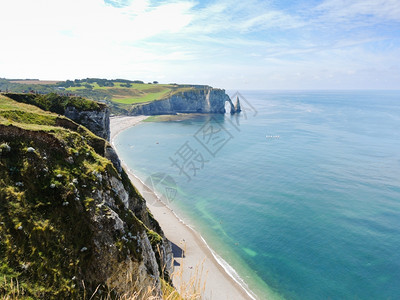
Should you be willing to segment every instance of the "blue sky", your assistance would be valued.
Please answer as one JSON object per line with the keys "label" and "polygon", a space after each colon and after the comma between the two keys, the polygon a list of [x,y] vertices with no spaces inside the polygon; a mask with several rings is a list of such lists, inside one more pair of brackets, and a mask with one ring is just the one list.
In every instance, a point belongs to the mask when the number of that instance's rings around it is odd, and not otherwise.
{"label": "blue sky", "polygon": [[400,89],[400,0],[357,0],[263,1],[251,0],[242,2],[229,0],[211,1],[91,0],[80,1],[76,0],[10,0],[0,2],[0,36],[2,43],[0,50],[0,77],[53,79],[60,80],[91,77],[137,79],[149,81],[208,84],[217,87],[232,89]]}

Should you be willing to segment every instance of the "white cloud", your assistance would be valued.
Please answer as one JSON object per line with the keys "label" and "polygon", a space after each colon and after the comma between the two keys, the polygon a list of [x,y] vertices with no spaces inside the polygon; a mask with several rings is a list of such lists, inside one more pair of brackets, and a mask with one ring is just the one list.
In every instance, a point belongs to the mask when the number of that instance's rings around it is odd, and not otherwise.
{"label": "white cloud", "polygon": [[167,53],[150,49],[143,49],[135,45],[139,41],[159,35],[175,33],[179,31],[191,21],[190,9],[193,5],[189,2],[168,3],[153,7],[146,1],[137,0],[122,8],[117,8],[96,0],[48,1],[44,0],[28,1],[17,1],[0,2],[0,11],[5,12],[0,20],[0,34],[3,41],[3,46],[0,50],[0,69],[6,74],[0,76],[11,74],[18,77],[27,76],[32,73],[49,78],[62,79],[66,77],[72,78],[74,69],[79,73],[95,74],[99,73],[106,74],[105,69],[112,73],[119,73],[115,70],[125,68],[127,62],[131,63],[132,70],[136,69],[136,63],[163,59],[167,61],[183,59],[187,59],[191,56],[185,51],[174,51]]}
{"label": "white cloud", "polygon": [[193,5],[189,2],[166,3],[155,7],[150,6],[149,1],[133,1],[130,5],[123,8],[115,8],[97,0],[90,0],[80,1],[76,0],[64,1],[49,1],[45,0],[25,1],[6,1],[0,4],[0,10],[7,13],[0,19],[1,31],[3,38],[15,40],[27,40],[33,42],[41,38],[49,39],[62,33],[72,36],[100,43],[103,41],[108,42],[130,42],[147,38],[164,33],[176,33],[188,24],[192,18],[190,10]]}
{"label": "white cloud", "polygon": [[168,82],[188,82],[214,85],[227,88],[240,86],[247,87],[283,88],[311,86],[313,81],[334,87],[344,84],[344,79],[360,84],[356,76],[375,78],[373,70],[382,77],[391,76],[386,82],[394,82],[395,74],[400,67],[400,58],[399,44],[390,31],[376,31],[372,25],[392,24],[391,32],[399,32],[400,8],[397,0],[327,0],[313,8],[308,2],[298,10],[279,8],[272,1],[250,0],[243,2],[231,0],[221,0],[206,4],[189,0],[162,1],[142,0],[113,0],[108,4],[100,0],[70,1],[30,0],[0,1],[0,9],[3,13],[0,19],[0,36],[2,40],[0,51],[0,77],[38,77],[44,79],[70,79],[82,77],[97,77],[157,80],[157,76]]}
{"label": "white cloud", "polygon": [[400,21],[400,5],[398,0],[355,0],[351,1],[341,0],[325,0],[323,3],[316,7],[316,11],[323,13],[325,17],[332,19],[334,21],[341,21],[345,20],[352,21],[356,21],[353,19],[360,17],[367,17],[368,22],[375,18],[382,20],[389,20]]}
{"label": "white cloud", "polygon": [[284,29],[301,27],[305,24],[298,18],[282,11],[277,10],[267,2],[261,1],[256,1],[252,0],[241,2],[230,0],[219,1],[196,11],[193,24],[188,28],[188,32],[200,34],[209,34],[225,32],[233,32],[244,33],[252,31],[258,31],[271,28]]}
{"label": "white cloud", "polygon": [[237,23],[237,27],[242,31],[247,31],[265,29],[274,28],[289,29],[301,27],[305,25],[305,23],[287,14],[285,14],[279,11],[270,11],[263,13],[242,21]]}

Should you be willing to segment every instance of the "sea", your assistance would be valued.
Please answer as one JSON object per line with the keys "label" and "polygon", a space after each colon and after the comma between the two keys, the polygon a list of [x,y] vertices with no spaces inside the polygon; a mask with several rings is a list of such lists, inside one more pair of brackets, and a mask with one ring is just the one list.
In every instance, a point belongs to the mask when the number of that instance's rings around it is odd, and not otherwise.
{"label": "sea", "polygon": [[183,115],[154,117],[119,134],[115,141],[119,154],[129,167],[145,182],[189,225],[198,231],[223,265],[260,299],[400,299],[400,91],[227,91],[234,103],[238,95],[243,112],[237,114]]}

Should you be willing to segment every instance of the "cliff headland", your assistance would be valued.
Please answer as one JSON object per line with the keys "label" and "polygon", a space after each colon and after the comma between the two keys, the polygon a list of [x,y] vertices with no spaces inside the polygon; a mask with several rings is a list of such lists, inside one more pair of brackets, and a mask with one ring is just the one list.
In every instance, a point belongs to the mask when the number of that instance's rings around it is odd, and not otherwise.
{"label": "cliff headland", "polygon": [[[0,276],[5,279],[0,284],[0,294],[9,295],[13,293],[13,283],[18,282],[20,297],[81,299],[86,295],[111,295],[139,294],[150,289],[153,296],[161,296],[164,287],[170,283],[172,256],[171,248],[160,227],[147,208],[145,201],[132,184],[120,164],[118,157],[108,142],[87,129],[84,125],[90,127],[93,120],[90,116],[95,116],[97,133],[109,139],[108,107],[88,100],[74,98],[64,99],[55,95],[37,96],[14,94],[0,95]],[[77,122],[60,114],[49,112],[53,110],[68,115],[72,110]],[[46,111],[38,107],[51,108]],[[103,124],[97,120],[106,120]]]}
{"label": "cliff headland", "polygon": [[[0,78],[0,91],[23,93],[29,93],[44,94],[55,93],[61,96],[73,96],[84,97],[98,102],[107,104],[110,109],[110,113],[114,115],[138,115],[142,114],[147,115],[187,113],[225,113],[225,105],[227,101],[230,105],[229,109],[230,113],[240,112],[240,106],[234,105],[229,97],[223,89],[219,89],[204,85],[178,84],[160,84],[156,81],[147,83],[139,80],[129,80],[119,79],[111,80],[95,78],[78,79],[59,82],[56,81],[46,82],[31,80],[9,80]],[[64,114],[76,121],[77,118],[87,118],[88,121],[94,116],[83,116],[72,109]],[[94,123],[100,123],[104,121],[95,117]]]}

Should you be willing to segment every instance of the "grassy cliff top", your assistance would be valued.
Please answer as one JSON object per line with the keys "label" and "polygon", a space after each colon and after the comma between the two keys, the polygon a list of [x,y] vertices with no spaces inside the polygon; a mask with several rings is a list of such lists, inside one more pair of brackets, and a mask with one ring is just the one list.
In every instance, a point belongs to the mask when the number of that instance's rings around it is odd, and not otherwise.
{"label": "grassy cliff top", "polygon": [[59,114],[64,114],[67,107],[73,107],[80,111],[98,111],[103,109],[107,106],[105,104],[101,103],[81,97],[74,97],[59,95],[55,93],[45,94],[43,95],[31,93],[6,93],[5,96],[19,102],[34,105],[46,111],[53,112]]}
{"label": "grassy cliff top", "polygon": [[118,104],[129,104],[127,105],[150,102],[168,97],[176,93],[195,89],[194,87],[169,84],[155,84],[112,82],[113,86],[101,86],[96,82],[93,83],[83,82],[80,85],[66,88],[65,90],[74,93],[85,92],[88,88],[94,92],[101,92],[109,96],[110,100]]}
{"label": "grassy cliff top", "polygon": [[[8,125],[16,126],[22,129],[29,130],[49,132],[51,135],[63,131],[69,132],[74,131],[82,135],[95,151],[100,155],[104,155],[104,149],[106,141],[94,134],[86,128],[59,114],[66,108],[58,104],[54,106],[49,104],[55,95],[41,96],[26,94],[12,94],[12,96],[18,99],[18,102],[4,95],[0,95],[0,125],[10,126]],[[82,99],[87,102],[86,106],[92,106],[96,109],[104,105],[96,102]],[[58,103],[69,103],[63,100],[59,100]],[[48,107],[48,110],[41,109],[40,106]],[[40,99],[47,99],[42,103]],[[67,98],[61,96],[58,98],[62,99]],[[54,109],[56,112],[47,111]],[[32,103],[33,105],[27,104],[26,102]]]}
{"label": "grassy cliff top", "polygon": [[208,87],[203,85],[171,84],[160,84],[155,81],[151,83],[145,83],[139,80],[134,81],[121,79],[110,80],[97,78],[89,78],[85,79],[79,79],[63,81],[16,80],[0,79],[0,90],[14,92],[25,92],[34,91],[47,94],[53,92],[60,94],[70,94],[83,97],[94,100],[101,101],[106,101],[113,106],[121,108],[125,108],[131,105],[142,103],[146,103],[157,100],[160,100],[178,93]]}

